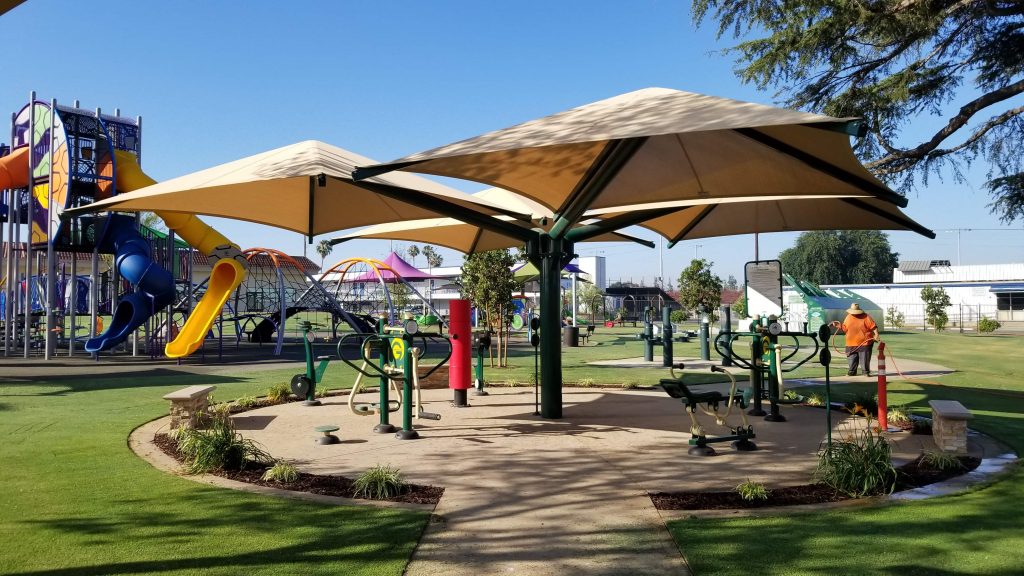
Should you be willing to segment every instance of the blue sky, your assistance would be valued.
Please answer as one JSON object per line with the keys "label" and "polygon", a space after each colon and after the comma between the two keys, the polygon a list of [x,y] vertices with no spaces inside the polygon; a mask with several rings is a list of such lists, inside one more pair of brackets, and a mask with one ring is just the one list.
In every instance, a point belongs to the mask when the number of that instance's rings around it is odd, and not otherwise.
{"label": "blue sky", "polygon": [[[646,86],[661,86],[771,104],[772,95],[741,84],[732,73],[732,60],[717,52],[731,43],[715,40],[712,26],[694,29],[686,2],[260,2],[163,2],[31,0],[0,18],[0,38],[4,38],[0,110],[14,113],[26,103],[30,92],[68,104],[78,98],[84,107],[144,117],[143,166],[154,179],[165,179],[305,139],[319,139],[383,161]],[[929,187],[911,195],[907,213],[933,230],[985,229],[961,234],[961,256],[964,264],[1024,261],[1024,233],[1020,224],[1005,228],[988,212],[983,170],[975,169],[967,186],[933,179]],[[717,274],[742,276],[742,264],[753,257],[752,236],[687,241],[663,253],[665,276],[674,279],[695,254],[714,261]],[[583,244],[576,252],[607,256],[609,277],[651,281],[659,270],[659,251],[627,244]],[[251,224],[211,219],[215,226],[244,248],[259,245],[301,254],[303,242],[299,235]],[[891,233],[891,241],[904,259],[956,259],[956,233],[939,231],[936,241],[908,233]],[[389,243],[362,241],[336,247],[327,263],[351,256],[384,257]],[[795,234],[761,235],[761,258],[769,258],[793,244]],[[484,187],[471,182],[446,182],[470,193]],[[460,263],[461,255],[445,250],[446,263]]]}

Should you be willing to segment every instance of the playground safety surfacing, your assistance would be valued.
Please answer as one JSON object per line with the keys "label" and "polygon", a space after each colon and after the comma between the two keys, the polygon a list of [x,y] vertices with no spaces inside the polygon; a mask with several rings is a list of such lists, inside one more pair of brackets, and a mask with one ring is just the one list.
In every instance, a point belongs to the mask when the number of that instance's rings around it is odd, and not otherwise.
{"label": "playground safety surfacing", "polygon": [[[377,464],[396,466],[410,482],[446,487],[445,492],[407,570],[407,575],[462,574],[688,574],[687,566],[646,493],[659,491],[730,490],[747,478],[774,487],[809,483],[825,431],[825,410],[807,407],[782,407],[788,422],[772,423],[753,417],[759,451],[738,453],[725,443],[716,445],[719,455],[706,458],[687,456],[688,421],[681,404],[657,390],[566,389],[564,419],[552,422],[534,415],[533,388],[491,388],[489,397],[470,396],[471,408],[451,407],[451,390],[423,390],[425,409],[442,415],[441,421],[417,421],[421,439],[405,441],[371,431],[377,418],[354,415],[346,405],[346,397],[328,397],[319,408],[293,403],[246,412],[235,417],[240,433],[261,443],[276,457],[290,460],[303,471],[353,477]],[[933,446],[929,436],[894,435],[896,459],[910,460]],[[338,424],[341,443],[325,446],[317,444],[316,425]],[[834,412],[835,429],[855,425],[840,413]],[[712,418],[704,418],[710,433],[715,429]],[[400,423],[400,413],[394,413],[392,423]]]}

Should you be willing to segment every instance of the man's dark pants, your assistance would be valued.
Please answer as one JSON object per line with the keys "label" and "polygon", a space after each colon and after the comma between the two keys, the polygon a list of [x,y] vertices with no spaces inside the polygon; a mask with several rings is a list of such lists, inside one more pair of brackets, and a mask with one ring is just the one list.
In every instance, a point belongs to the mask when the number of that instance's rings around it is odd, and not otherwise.
{"label": "man's dark pants", "polygon": [[845,350],[848,358],[848,373],[852,375],[857,373],[859,365],[862,366],[865,375],[869,374],[870,370],[870,362],[873,346],[873,342],[869,342],[861,346],[847,346]]}

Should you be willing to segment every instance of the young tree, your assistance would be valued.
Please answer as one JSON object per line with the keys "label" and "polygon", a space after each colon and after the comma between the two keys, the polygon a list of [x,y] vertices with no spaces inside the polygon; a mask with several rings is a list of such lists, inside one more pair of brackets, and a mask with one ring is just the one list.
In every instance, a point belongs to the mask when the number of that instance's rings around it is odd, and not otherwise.
{"label": "young tree", "polygon": [[887,283],[892,281],[892,271],[898,264],[898,254],[892,251],[886,234],[876,231],[815,231],[802,233],[798,238],[794,247],[784,250],[779,257],[784,271],[799,279],[821,284],[874,283]]}
{"label": "young tree", "polygon": [[722,280],[711,272],[712,263],[702,259],[692,260],[690,265],[681,272],[679,279],[680,302],[685,310],[698,311],[704,311],[713,317],[721,303]]}
{"label": "young tree", "polygon": [[948,316],[946,312],[946,308],[951,305],[951,299],[943,287],[935,288],[926,285],[921,291],[921,298],[925,305],[925,314],[928,324],[934,327],[936,331],[942,331],[945,327],[948,321]]}
{"label": "young tree", "polygon": [[991,172],[988,186],[994,201],[989,207],[1008,223],[1024,217],[1024,177],[1019,151],[1024,143],[1024,126],[1019,96],[1024,93],[1024,3],[1018,0],[842,1],[800,0],[782,3],[768,0],[692,0],[694,22],[717,20],[719,35],[749,38],[730,50],[737,60],[739,78],[762,89],[777,88],[786,105],[839,117],[863,116],[866,134],[855,146],[870,171],[906,190],[927,182],[928,175],[951,174],[957,182],[963,180],[962,167],[983,160]]}
{"label": "young tree", "polygon": [[[390,294],[392,306],[400,315],[409,305],[411,301],[411,293],[409,289],[404,283],[397,282],[387,284],[387,288]],[[402,318],[399,315],[399,320]]]}
{"label": "young tree", "polygon": [[[496,332],[499,355],[499,366],[507,366],[507,356],[502,354],[502,343],[507,321],[507,311],[511,310],[513,293],[519,289],[518,283],[514,280],[511,268],[515,263],[515,258],[506,250],[491,251],[467,255],[462,270],[461,282],[464,294],[484,313],[486,325]],[[493,355],[490,364],[493,366]]]}
{"label": "young tree", "polygon": [[421,254],[420,250],[418,246],[413,244],[407,248],[406,252],[410,259],[410,264],[415,265],[415,259]]}
{"label": "young tree", "polygon": [[321,271],[324,266],[324,262],[326,258],[333,250],[333,245],[329,240],[325,239],[320,241],[317,245],[316,250],[321,258]]}

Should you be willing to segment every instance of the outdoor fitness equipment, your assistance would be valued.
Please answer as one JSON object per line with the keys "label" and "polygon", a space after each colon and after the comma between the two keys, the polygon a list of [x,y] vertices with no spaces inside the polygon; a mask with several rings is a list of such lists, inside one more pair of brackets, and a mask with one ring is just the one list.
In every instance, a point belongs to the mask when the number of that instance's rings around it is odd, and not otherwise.
{"label": "outdoor fitness equipment", "polygon": [[477,356],[475,380],[475,395],[484,396],[488,395],[485,389],[483,374],[484,368],[484,352],[490,348],[491,344],[491,335],[490,331],[478,331],[473,333],[473,341]]}
{"label": "outdoor fitness equipment", "polygon": [[319,356],[315,359],[320,363],[314,368],[313,344],[315,337],[313,330],[314,324],[305,321],[301,324],[306,362],[306,372],[294,375],[291,380],[290,387],[293,394],[304,399],[303,404],[307,406],[317,406],[321,404],[315,397],[317,384],[319,384],[331,360],[331,356]]}
{"label": "outdoor fitness equipment", "polygon": [[[409,319],[400,326],[387,326],[382,319],[378,324],[379,334],[354,333],[345,335],[338,343],[339,357],[358,372],[357,381],[350,396],[349,404],[355,413],[380,414],[380,423],[372,430],[379,433],[396,432],[396,437],[405,440],[418,438],[419,434],[413,427],[413,403],[416,407],[415,417],[440,421],[440,415],[423,411],[420,394],[419,379],[428,377],[448,361],[452,353],[451,341],[438,333],[421,333],[415,320]],[[380,378],[380,397],[378,403],[358,405],[353,402],[363,376]],[[429,341],[442,341],[448,345],[445,358],[421,376],[419,372],[419,361],[425,353]],[[359,339],[361,366],[346,358],[343,352],[345,345],[354,339]],[[403,419],[402,428],[397,430],[389,421],[388,413],[402,409]],[[396,380],[404,382],[398,400],[394,401],[389,398],[389,390],[393,387],[397,388]],[[411,346],[417,337],[421,341],[422,347]]]}
{"label": "outdoor fitness equipment", "polygon": [[[711,367],[711,371],[725,374],[731,381],[730,392],[726,395],[716,391],[696,392],[689,389],[684,383],[681,375],[676,375],[676,369],[683,370],[684,364],[680,363],[671,368],[672,378],[660,380],[659,384],[669,396],[679,399],[685,404],[691,421],[690,429],[692,436],[689,442],[690,447],[688,454],[696,456],[706,456],[715,455],[715,450],[708,444],[720,442],[731,441],[734,449],[738,451],[752,451],[758,449],[751,439],[756,437],[753,428],[748,424],[744,410],[746,406],[743,389],[738,390],[736,378],[728,371],[716,366]],[[729,435],[714,437],[708,437],[697,416],[698,409],[706,414],[715,418],[717,425],[728,428]],[[731,413],[734,404],[738,404],[740,409],[741,425],[733,427],[727,424],[727,420]],[[726,403],[725,415],[719,413],[719,406]]]}
{"label": "outdoor fitness equipment", "polygon": [[[765,416],[765,421],[782,422],[786,420],[779,410],[779,405],[798,403],[803,398],[789,399],[783,398],[783,373],[793,371],[817,356],[820,344],[816,334],[801,332],[786,332],[776,316],[772,315],[767,317],[755,317],[747,332],[722,332],[715,338],[715,349],[718,354],[739,366],[750,370],[750,389],[748,393],[753,405],[748,414],[755,416]],[[783,368],[783,364],[801,352],[801,340],[808,338],[814,345],[814,351],[787,368]],[[745,357],[736,353],[734,347],[736,342],[743,338],[750,338],[749,356]],[[792,339],[792,349],[788,354],[784,354],[784,348],[779,342],[780,337]],[[762,399],[768,399],[770,403],[770,410],[767,414],[762,407]]]}
{"label": "outdoor fitness equipment", "polygon": [[671,314],[671,309],[667,307],[662,307],[662,327],[660,336],[654,336],[654,307],[647,307],[644,312],[644,332],[637,337],[645,342],[644,353],[644,361],[653,361],[653,350],[655,346],[662,346],[663,352],[663,367],[672,367],[673,353]]}

